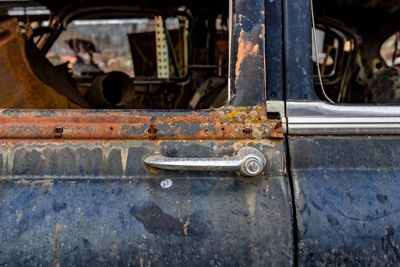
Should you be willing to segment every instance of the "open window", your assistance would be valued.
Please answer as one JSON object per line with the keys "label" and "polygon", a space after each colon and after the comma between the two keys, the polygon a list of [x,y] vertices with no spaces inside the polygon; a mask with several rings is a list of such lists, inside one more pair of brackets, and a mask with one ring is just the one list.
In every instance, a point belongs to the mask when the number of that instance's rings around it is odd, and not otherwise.
{"label": "open window", "polygon": [[8,3],[2,7],[1,24],[0,60],[1,70],[0,81],[7,97],[0,99],[0,108],[24,109],[28,108],[41,109],[97,108],[126,109],[199,109],[224,106],[228,101],[229,49],[229,0],[223,0],[211,7],[206,3],[171,3],[167,5],[158,3],[138,5],[128,4],[122,1],[114,4],[94,4],[90,1],[83,3],[64,1],[56,5],[44,0],[39,4],[32,1]]}
{"label": "open window", "polygon": [[344,103],[389,104],[400,103],[400,71],[398,62],[400,53],[399,46],[399,20],[398,3],[393,3],[392,9],[390,4],[384,6],[383,1],[376,1],[372,7],[362,3],[351,4],[346,1],[328,0],[330,1],[316,1],[313,8],[315,15],[315,28],[316,38],[313,42],[314,88],[316,93],[321,100],[336,103]]}
{"label": "open window", "polygon": [[[355,41],[354,37],[344,31],[342,31],[327,24],[320,23],[316,26],[315,35],[313,42],[313,63],[314,81],[316,92],[320,98],[325,98],[323,90],[324,90],[328,97],[338,102],[342,102],[346,100],[347,87],[344,81],[349,78],[350,69],[349,68],[354,60],[354,55]],[[323,84],[323,88],[320,83],[320,76]],[[316,53],[316,47],[319,51]]]}

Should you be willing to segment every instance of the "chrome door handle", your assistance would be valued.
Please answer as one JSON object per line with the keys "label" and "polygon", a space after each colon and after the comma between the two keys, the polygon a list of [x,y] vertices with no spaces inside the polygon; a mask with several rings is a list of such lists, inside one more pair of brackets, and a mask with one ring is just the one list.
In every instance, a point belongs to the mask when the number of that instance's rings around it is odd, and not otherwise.
{"label": "chrome door handle", "polygon": [[157,155],[150,156],[144,159],[144,163],[148,166],[161,169],[170,170],[204,171],[239,171],[242,175],[250,177],[260,174],[264,169],[267,163],[265,156],[257,149],[252,147],[242,147],[237,152],[235,156],[226,158],[180,158],[168,157]]}

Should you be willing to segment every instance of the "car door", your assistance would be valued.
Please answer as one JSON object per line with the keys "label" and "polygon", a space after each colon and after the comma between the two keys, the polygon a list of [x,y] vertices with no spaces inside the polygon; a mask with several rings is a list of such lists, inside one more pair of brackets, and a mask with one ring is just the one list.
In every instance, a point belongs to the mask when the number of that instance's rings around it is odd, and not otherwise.
{"label": "car door", "polygon": [[244,266],[291,265],[293,260],[292,214],[290,192],[286,169],[286,152],[281,120],[270,118],[266,104],[265,55],[265,6],[262,0],[232,2],[233,23],[231,50],[231,82],[232,100],[230,105],[214,110],[124,110],[0,110],[0,158],[1,166],[0,189],[0,264],[9,266],[18,265],[66,266],[85,265],[112,266],[116,265],[151,266]]}
{"label": "car door", "polygon": [[[399,193],[400,188],[399,177],[399,119],[400,111],[397,106],[349,105],[332,104],[320,101],[315,95],[312,78],[311,43],[311,20],[303,17],[311,17],[310,1],[287,1],[286,8],[286,68],[287,72],[286,89],[288,99],[286,105],[288,128],[288,143],[290,159],[290,170],[295,206],[297,262],[301,266],[351,265],[363,266],[398,265],[399,259]],[[307,44],[299,47],[298,42]]]}

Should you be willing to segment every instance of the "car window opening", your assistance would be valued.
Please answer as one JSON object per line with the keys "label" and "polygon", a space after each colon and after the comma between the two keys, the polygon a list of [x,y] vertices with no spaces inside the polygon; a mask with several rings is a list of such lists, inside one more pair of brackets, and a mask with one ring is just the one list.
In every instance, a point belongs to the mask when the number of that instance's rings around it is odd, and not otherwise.
{"label": "car window opening", "polygon": [[[349,1],[326,0],[314,0],[315,29],[312,33],[316,45],[312,44],[312,58],[314,74],[314,86],[316,93],[321,100],[329,102],[328,98],[336,103],[379,104],[391,104],[400,103],[400,23],[400,4],[396,3],[384,5],[382,1],[376,1],[372,7],[366,3],[353,4]],[[318,51],[314,48],[318,46]]]}
{"label": "car window opening", "polygon": [[4,89],[3,99],[0,99],[0,108],[23,109],[66,109],[70,108],[119,109],[202,109],[220,107],[226,104],[228,100],[229,38],[229,1],[221,0],[211,7],[204,2],[204,6],[159,5],[151,8],[131,5],[102,6],[98,5],[74,5],[62,9],[48,8],[32,1],[14,2],[14,6],[5,5],[1,8],[0,57],[1,84]]}

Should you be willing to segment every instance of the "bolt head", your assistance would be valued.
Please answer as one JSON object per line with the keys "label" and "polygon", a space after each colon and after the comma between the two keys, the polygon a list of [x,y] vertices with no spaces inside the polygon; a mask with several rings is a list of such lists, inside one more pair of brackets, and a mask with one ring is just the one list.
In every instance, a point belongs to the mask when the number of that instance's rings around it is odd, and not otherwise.
{"label": "bolt head", "polygon": [[245,163],[245,168],[247,173],[251,175],[257,175],[261,170],[262,166],[260,161],[254,158],[249,158]]}
{"label": "bolt head", "polygon": [[252,147],[246,147],[246,146],[239,149],[237,154],[241,159],[242,163],[241,164],[240,172],[243,176],[252,177],[259,175],[264,169],[266,166],[266,159],[264,155],[257,149]]}

